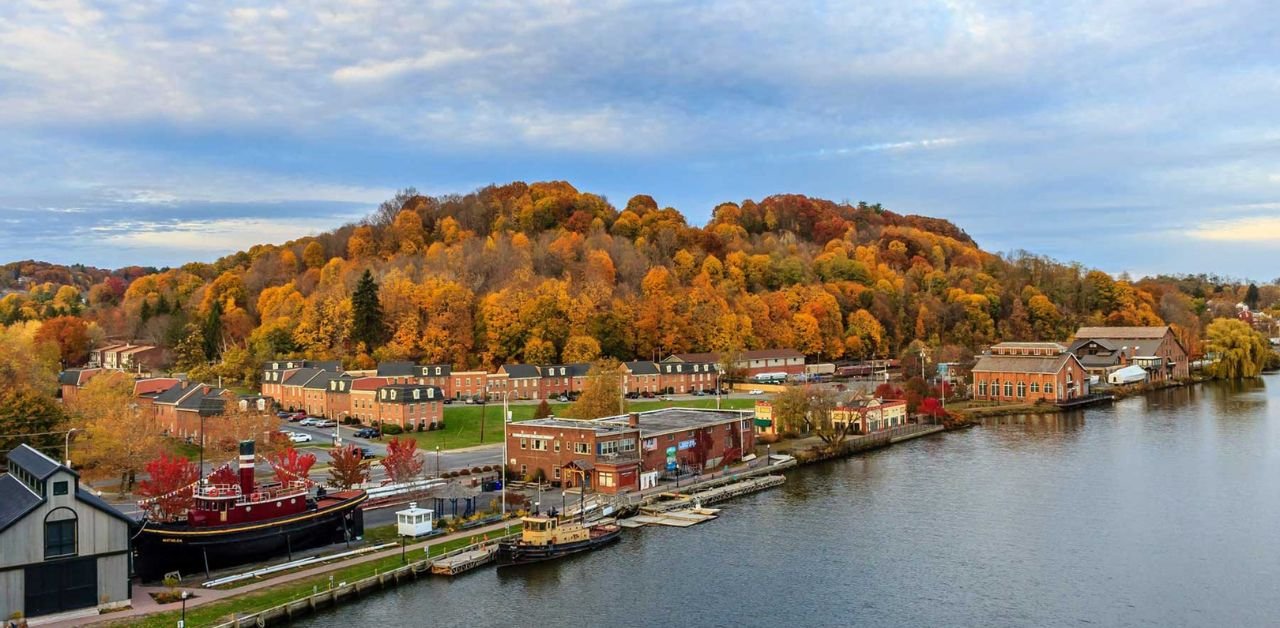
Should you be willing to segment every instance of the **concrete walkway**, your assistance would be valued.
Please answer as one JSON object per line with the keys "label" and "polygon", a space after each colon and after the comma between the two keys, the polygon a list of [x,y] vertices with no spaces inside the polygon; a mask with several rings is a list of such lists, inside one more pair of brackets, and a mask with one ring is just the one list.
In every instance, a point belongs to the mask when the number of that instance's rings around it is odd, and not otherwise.
{"label": "concrete walkway", "polygon": [[[402,550],[398,547],[371,553],[274,577],[228,590],[208,589],[200,587],[183,587],[177,590],[186,590],[196,597],[187,599],[186,608],[191,608],[277,586],[308,579],[351,566],[370,562],[393,556],[399,556]],[[111,622],[118,622],[155,613],[178,611],[182,604],[177,602],[160,605],[149,595],[154,592],[168,591],[168,587],[134,585],[133,590],[132,605],[131,609],[85,618],[79,618],[41,625],[57,628],[105,624]],[[429,546],[462,538],[481,537],[485,534],[503,529],[505,525],[511,525],[509,520],[451,534],[433,537],[428,540],[405,545],[405,551],[407,556],[416,551],[422,551]]]}

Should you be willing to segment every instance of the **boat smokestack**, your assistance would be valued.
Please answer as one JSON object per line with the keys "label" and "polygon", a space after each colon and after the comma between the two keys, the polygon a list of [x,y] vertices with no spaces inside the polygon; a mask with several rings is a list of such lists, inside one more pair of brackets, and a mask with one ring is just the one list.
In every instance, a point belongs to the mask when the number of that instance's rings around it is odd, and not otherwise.
{"label": "boat smokestack", "polygon": [[240,487],[243,495],[247,495],[253,492],[255,484],[254,480],[255,458],[255,444],[253,440],[242,441],[239,446],[239,471]]}

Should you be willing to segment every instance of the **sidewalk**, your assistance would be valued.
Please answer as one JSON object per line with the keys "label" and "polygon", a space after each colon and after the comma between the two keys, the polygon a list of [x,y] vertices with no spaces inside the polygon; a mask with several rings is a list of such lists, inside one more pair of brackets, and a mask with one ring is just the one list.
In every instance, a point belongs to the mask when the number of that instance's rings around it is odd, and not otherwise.
{"label": "sidewalk", "polygon": [[[400,555],[403,550],[399,546],[392,548],[329,564],[317,566],[228,590],[208,589],[200,587],[181,587],[196,596],[187,600],[186,605],[188,609],[265,589],[322,575],[339,569]],[[41,625],[53,628],[70,628],[76,626],[98,625],[156,613],[176,611],[182,607],[178,602],[161,605],[155,602],[149,593],[169,590],[165,587],[134,585],[131,609],[95,616],[91,622],[83,618]],[[457,539],[482,535],[505,527],[511,524],[509,520],[445,535],[433,537],[427,540],[405,545],[404,552],[420,551],[429,546]]]}

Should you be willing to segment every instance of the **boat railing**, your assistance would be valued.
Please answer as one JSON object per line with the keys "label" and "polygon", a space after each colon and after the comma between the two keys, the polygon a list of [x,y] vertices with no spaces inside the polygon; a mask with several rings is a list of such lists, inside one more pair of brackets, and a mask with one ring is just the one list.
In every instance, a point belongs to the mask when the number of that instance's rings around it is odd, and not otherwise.
{"label": "boat railing", "polygon": [[199,486],[196,492],[196,496],[208,498],[218,498],[239,497],[241,494],[241,487],[237,484],[211,484]]}
{"label": "boat railing", "polygon": [[258,487],[253,493],[242,495],[238,503],[245,504],[250,504],[273,500],[285,497],[305,496],[308,491],[308,486],[305,481],[295,480],[287,482]]}

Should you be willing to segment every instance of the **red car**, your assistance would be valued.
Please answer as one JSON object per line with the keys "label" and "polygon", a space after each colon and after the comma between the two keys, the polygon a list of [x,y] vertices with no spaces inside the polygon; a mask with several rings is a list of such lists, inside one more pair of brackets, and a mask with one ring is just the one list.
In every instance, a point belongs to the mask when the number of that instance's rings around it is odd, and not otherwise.
{"label": "red car", "polygon": [[296,422],[301,420],[307,417],[307,414],[304,412],[296,412],[288,416],[288,422]]}

